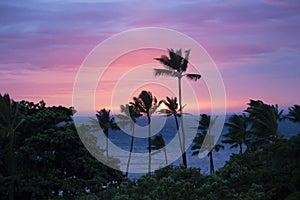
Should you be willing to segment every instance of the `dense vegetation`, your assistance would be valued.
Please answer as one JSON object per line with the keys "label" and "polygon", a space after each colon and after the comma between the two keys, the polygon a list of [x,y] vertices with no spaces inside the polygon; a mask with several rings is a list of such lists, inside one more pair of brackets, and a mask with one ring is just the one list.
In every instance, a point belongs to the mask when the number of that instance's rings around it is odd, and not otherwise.
{"label": "dense vegetation", "polygon": [[[117,184],[122,178],[121,172],[114,170],[99,162],[93,157],[89,153],[83,145],[70,118],[72,114],[72,108],[58,107],[47,107],[43,101],[36,104],[27,101],[15,102],[10,99],[9,95],[0,95],[0,199],[35,199],[47,199],[57,197],[63,197],[67,199],[71,199],[90,193],[97,193],[105,190],[108,185]],[[96,147],[97,140],[96,137],[90,139]],[[115,160],[116,166],[119,160]],[[90,134],[86,137],[93,137]],[[103,150],[98,153],[103,154]]]}
{"label": "dense vegetation", "polygon": [[[267,105],[260,101],[250,101],[249,106],[242,115],[232,115],[226,124],[229,128],[225,135],[227,139],[222,142],[231,144],[231,148],[240,147],[240,153],[232,155],[230,159],[223,168],[219,169],[215,174],[205,176],[200,174],[200,169],[194,168],[187,168],[183,165],[179,166],[169,166],[158,170],[151,174],[147,174],[134,182],[128,179],[124,179],[121,173],[104,165],[91,156],[80,141],[70,117],[73,113],[73,109],[59,106],[47,107],[43,101],[36,104],[28,101],[16,102],[10,99],[9,95],[0,96],[1,119],[0,160],[0,198],[5,199],[9,197],[16,199],[55,199],[59,198],[68,199],[254,199],[298,199],[300,194],[300,134],[288,140],[280,138],[277,121],[283,119],[288,119],[295,122],[299,122],[299,110],[297,105],[290,108],[288,114],[284,117],[277,106]],[[199,135],[207,134],[209,117],[202,114],[199,123]],[[197,140],[196,136],[194,146],[201,146],[201,140]],[[245,151],[241,148],[240,143],[246,147]],[[105,150],[99,150],[99,154],[104,154]],[[91,138],[96,146],[96,138]],[[269,132],[260,132],[267,129]],[[114,161],[118,166],[118,160]],[[90,135],[86,137],[94,137]]]}

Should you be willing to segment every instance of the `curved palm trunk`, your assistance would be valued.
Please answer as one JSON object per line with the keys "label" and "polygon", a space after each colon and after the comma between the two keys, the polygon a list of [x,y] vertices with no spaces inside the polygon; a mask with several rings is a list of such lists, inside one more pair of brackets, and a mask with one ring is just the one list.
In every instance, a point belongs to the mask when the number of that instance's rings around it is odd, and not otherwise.
{"label": "curved palm trunk", "polygon": [[105,128],[104,133],[106,137],[106,159],[108,159],[108,129],[106,129]]}
{"label": "curved palm trunk", "polygon": [[210,174],[213,175],[214,173],[214,164],[213,159],[212,150],[211,150],[208,155],[210,159]]}
{"label": "curved palm trunk", "polygon": [[178,119],[176,115],[177,114],[174,114],[176,126],[178,134],[179,143],[180,145],[181,155],[183,155],[184,151],[183,150],[181,136],[179,130],[179,126]]}
{"label": "curved palm trunk", "polygon": [[182,148],[183,152],[182,156],[183,162],[184,167],[187,168],[187,160],[185,148],[185,134],[183,124],[183,117],[182,106],[182,102],[181,85],[181,77],[178,78],[178,82],[179,98],[179,103],[180,111],[180,115],[181,125],[180,123],[182,134]]}
{"label": "curved palm trunk", "polygon": [[148,120],[148,149],[149,153],[148,158],[148,173],[152,172],[151,171],[151,129],[150,122],[151,124],[151,119],[149,114],[147,114]]}
{"label": "curved palm trunk", "polygon": [[135,125],[132,123],[131,122],[132,130],[132,134],[131,138],[130,151],[129,155],[126,169],[126,173],[125,176],[128,177],[128,173],[131,159],[132,151],[133,150],[134,138]]}

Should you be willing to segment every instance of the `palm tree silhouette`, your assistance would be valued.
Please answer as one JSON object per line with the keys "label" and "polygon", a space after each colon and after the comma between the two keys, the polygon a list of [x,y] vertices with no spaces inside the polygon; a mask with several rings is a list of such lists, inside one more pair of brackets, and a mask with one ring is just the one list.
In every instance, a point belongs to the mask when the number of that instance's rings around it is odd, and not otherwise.
{"label": "palm tree silhouette", "polygon": [[123,105],[120,106],[121,112],[125,114],[116,115],[116,117],[118,120],[118,122],[117,122],[119,126],[125,126],[130,125],[130,129],[132,133],[131,138],[130,149],[130,153],[129,153],[125,176],[128,177],[128,173],[130,164],[133,147],[134,142],[135,126],[135,125],[137,118],[141,116],[140,112],[137,106],[136,105],[132,105],[126,104],[125,106]]}
{"label": "palm tree silhouette", "polygon": [[114,117],[111,117],[110,112],[110,110],[107,110],[104,108],[102,109],[96,113],[97,120],[93,119],[91,119],[91,120],[93,131],[98,131],[100,124],[100,128],[104,131],[103,132],[106,137],[106,159],[108,159],[108,141],[109,129],[114,130],[118,130],[119,128],[115,122],[115,121]]}
{"label": "palm tree silhouette", "polygon": [[168,163],[167,155],[165,142],[163,137],[162,134],[160,134],[156,135],[152,140],[151,138],[151,150],[158,150],[152,153],[152,155],[153,155],[160,152],[162,150],[164,153],[166,165],[167,167]]}
{"label": "palm tree silhouette", "polygon": [[283,114],[282,116],[283,110],[278,110],[278,105],[270,105],[266,104],[259,100],[250,100],[250,103],[248,103],[249,107],[245,110],[249,115],[249,120],[251,124],[251,130],[250,128],[251,133],[256,137],[255,143],[251,145],[254,146],[259,146],[262,144],[270,142],[268,141],[276,142],[278,138],[280,135],[278,131],[278,122],[282,120],[283,118]]}
{"label": "palm tree silhouette", "polygon": [[[162,101],[165,105],[167,107],[166,109],[162,109],[158,111],[158,113],[163,114],[167,117],[172,116],[174,116],[176,127],[177,133],[179,130],[179,126],[178,117],[180,117],[180,112],[177,100],[177,97],[166,97],[166,100],[162,100]],[[180,145],[180,149],[183,156],[184,151],[182,147],[182,141],[181,136],[182,135],[178,134],[179,143]]]}
{"label": "palm tree silhouette", "polygon": [[181,123],[182,141],[182,148],[184,151],[183,156],[182,154],[183,162],[184,166],[187,167],[187,162],[185,148],[185,135],[183,126],[182,105],[182,100],[181,81],[182,77],[186,76],[188,79],[196,81],[201,78],[201,74],[191,74],[185,73],[187,69],[190,50],[186,50],[185,52],[185,56],[183,59],[182,54],[182,50],[180,49],[175,52],[173,49],[168,49],[169,55],[169,57],[165,55],[163,55],[159,58],[154,58],[159,61],[164,65],[165,69],[154,69],[155,71],[155,76],[165,76],[176,77],[178,80],[179,103],[180,119]]}
{"label": "palm tree silhouette", "polygon": [[[198,133],[196,137],[194,138],[192,147],[191,148],[193,151],[192,156],[198,155],[198,154],[208,150],[208,154],[207,155],[210,159],[210,174],[214,174],[214,168],[213,155],[213,151],[217,152],[222,149],[224,149],[224,146],[219,144],[213,145],[214,143],[214,137],[210,132],[211,128],[215,123],[216,120],[218,116],[214,118],[212,122],[210,124],[210,116],[206,115],[207,114],[202,114],[199,123],[198,129],[201,130],[201,133]],[[204,145],[204,140],[206,137],[208,142],[207,141]]]}
{"label": "palm tree silhouette", "polygon": [[288,108],[289,112],[286,116],[286,118],[293,122],[300,122],[300,105],[293,105],[295,106],[290,106],[292,107]]}
{"label": "palm tree silhouette", "polygon": [[141,113],[145,113],[148,119],[148,147],[149,153],[148,158],[148,171],[150,174],[151,170],[151,148],[150,149],[149,147],[151,147],[151,115],[155,112],[156,112],[157,108],[160,106],[161,102],[158,102],[155,96],[153,96],[151,92],[143,90],[139,95],[140,96],[136,97],[133,98],[134,102],[132,102],[129,104],[137,106]]}
{"label": "palm tree silhouette", "polygon": [[15,177],[15,169],[14,148],[15,134],[20,125],[22,124],[24,120],[21,113],[20,112],[20,104],[12,100],[8,94],[4,94],[3,97],[0,93],[0,136],[1,136],[9,141],[7,160],[8,158],[7,167],[11,177],[10,183],[9,194],[9,199],[14,199]]}
{"label": "palm tree silhouette", "polygon": [[245,144],[248,148],[248,142],[250,133],[248,129],[248,119],[245,114],[244,112],[242,115],[238,115],[236,114],[232,115],[229,119],[229,122],[224,125],[228,127],[228,132],[223,135],[226,139],[222,140],[222,143],[227,144],[231,144],[230,149],[239,147],[239,153],[241,154],[243,151],[242,145]]}

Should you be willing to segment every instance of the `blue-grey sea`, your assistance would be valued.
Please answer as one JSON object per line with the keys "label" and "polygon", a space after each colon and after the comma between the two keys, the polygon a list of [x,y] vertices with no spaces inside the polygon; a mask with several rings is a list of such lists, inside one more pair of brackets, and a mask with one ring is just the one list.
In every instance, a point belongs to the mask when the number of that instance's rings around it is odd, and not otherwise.
{"label": "blue-grey sea", "polygon": [[[129,172],[129,178],[136,179],[145,174],[147,169],[148,149],[147,150],[148,145],[147,132],[148,130],[146,117],[142,117],[138,119],[137,124],[141,129],[136,128],[133,149],[133,155],[131,161]],[[151,137],[153,137],[157,134],[162,134],[166,144],[168,160],[168,164],[177,165],[181,164],[182,160],[180,154],[178,139],[177,135],[175,122],[173,117],[165,118],[157,116],[154,116],[156,122],[152,123],[150,130],[156,134]],[[128,158],[131,139],[130,131],[127,126],[127,129],[119,130],[110,130],[109,135],[109,140],[110,146],[109,150],[110,156],[118,157],[121,161],[121,169],[125,170]],[[200,158],[197,156],[192,156],[191,146],[187,147],[187,156],[188,166],[200,168],[202,174],[209,174],[209,159],[205,154]],[[231,154],[240,152],[238,148],[230,149],[230,145],[223,145],[225,146],[224,150],[220,150],[219,152],[213,152],[214,165],[216,170],[224,166],[225,162],[229,159]],[[279,132],[283,138],[289,138],[300,133],[300,123],[294,123],[286,120],[279,123]],[[157,154],[152,156],[153,168],[163,167],[165,164],[165,159],[164,154],[162,151]],[[192,139],[197,133],[197,129],[196,127],[198,123],[195,119],[191,119],[190,124],[190,131],[186,131],[186,134],[190,134]],[[100,130],[94,133],[98,138],[98,145],[104,149],[105,145],[105,141],[101,135],[104,135]],[[222,144],[221,142],[224,138],[222,135],[227,132],[227,128],[224,126],[221,131],[221,135],[216,144]],[[229,116],[226,116],[224,121],[228,120]],[[146,129],[142,129],[144,125]],[[87,121],[86,119],[80,121]]]}

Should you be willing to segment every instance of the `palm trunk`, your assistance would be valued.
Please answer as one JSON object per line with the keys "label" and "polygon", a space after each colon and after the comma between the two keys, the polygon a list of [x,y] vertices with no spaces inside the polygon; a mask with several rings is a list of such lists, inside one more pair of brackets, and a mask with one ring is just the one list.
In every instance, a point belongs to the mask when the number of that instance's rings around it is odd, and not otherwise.
{"label": "palm trunk", "polygon": [[182,148],[183,152],[182,156],[183,162],[184,167],[187,168],[187,161],[185,147],[185,135],[183,123],[183,117],[182,106],[182,102],[181,85],[181,77],[178,78],[178,83],[179,97],[180,117],[181,125],[180,123],[182,134]]}
{"label": "palm trunk", "polygon": [[211,150],[208,155],[209,155],[210,159],[210,174],[213,175],[214,173],[214,165],[212,151],[214,150]]}
{"label": "palm trunk", "polygon": [[165,147],[163,149],[165,155],[166,167],[168,164],[167,153]]}
{"label": "palm trunk", "polygon": [[108,129],[105,129],[104,131],[106,138],[106,158],[108,161]]}
{"label": "palm trunk", "polygon": [[239,144],[240,152],[238,153],[242,154],[243,153],[242,144]]}
{"label": "palm trunk", "polygon": [[177,130],[176,128],[178,135],[179,142],[180,146],[181,154],[182,156],[184,152],[182,147],[182,143],[181,136],[179,130],[179,125],[178,120],[176,114],[174,114],[176,126]]}
{"label": "palm trunk", "polygon": [[135,125],[133,123],[131,124],[132,128],[132,134],[131,138],[130,151],[129,155],[126,169],[126,172],[125,176],[128,177],[128,173],[131,159],[132,151],[133,150],[134,138]]}
{"label": "palm trunk", "polygon": [[149,114],[147,114],[148,120],[148,149],[149,153],[148,158],[148,173],[152,172],[151,171],[151,129],[150,122],[151,124],[151,119]]}

